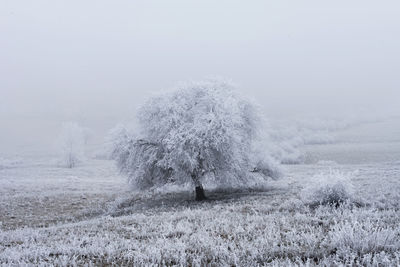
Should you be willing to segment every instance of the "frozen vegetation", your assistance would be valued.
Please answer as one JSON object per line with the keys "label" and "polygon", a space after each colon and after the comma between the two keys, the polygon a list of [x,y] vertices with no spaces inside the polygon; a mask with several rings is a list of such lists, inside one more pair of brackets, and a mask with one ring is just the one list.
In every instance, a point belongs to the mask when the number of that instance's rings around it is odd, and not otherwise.
{"label": "frozen vegetation", "polygon": [[[368,133],[389,124],[375,123],[340,131],[335,134],[337,140],[348,140],[356,133],[364,146],[349,142],[348,145],[354,153],[336,152],[342,146],[340,141],[330,144],[306,145],[302,151],[309,159],[307,163],[283,165],[284,176],[279,180],[270,180],[261,187],[250,186],[239,189],[218,189],[204,182],[209,198],[206,202],[196,202],[193,198],[193,188],[189,185],[174,186],[168,184],[148,191],[133,192],[126,185],[126,178],[120,175],[113,162],[109,160],[89,159],[83,164],[71,169],[61,167],[50,157],[2,157],[0,175],[0,264],[5,265],[136,265],[200,266],[309,265],[340,265],[395,266],[400,264],[400,164],[400,148],[395,135],[384,142],[379,136],[369,137],[362,134],[367,126]],[[394,133],[398,132],[397,122],[390,121]],[[379,158],[371,157],[366,153],[379,154]],[[380,146],[376,145],[375,140],[379,140]]]}
{"label": "frozen vegetation", "polygon": [[351,175],[347,174],[340,173],[339,171],[332,171],[332,170],[328,173],[321,173],[316,175],[311,178],[307,185],[302,191],[303,201],[311,207],[315,207],[319,205],[325,205],[337,207],[346,203],[350,203],[355,201],[353,196],[354,192],[353,186],[351,182]]}
{"label": "frozen vegetation", "polygon": [[62,130],[59,137],[57,141],[59,147],[60,153],[60,158],[59,165],[69,168],[74,168],[85,160],[85,153],[84,149],[85,145],[85,132],[83,128],[76,123],[72,122],[68,122],[63,124]]}
{"label": "frozen vegetation", "polygon": [[185,83],[173,91],[152,97],[139,109],[137,117],[139,122],[138,133],[133,135],[130,131],[122,127],[117,127],[111,134],[111,141],[113,145],[110,156],[115,159],[121,172],[129,177],[130,184],[136,189],[146,189],[168,184],[193,184],[196,191],[196,200],[202,200],[206,199],[202,184],[207,180],[223,187],[242,187],[257,181],[262,181],[269,177],[274,178],[279,177],[280,171],[268,148],[264,146],[264,141],[260,133],[265,133],[266,129],[258,111],[257,106],[238,94],[230,83],[224,81],[208,80],[209,81]]}

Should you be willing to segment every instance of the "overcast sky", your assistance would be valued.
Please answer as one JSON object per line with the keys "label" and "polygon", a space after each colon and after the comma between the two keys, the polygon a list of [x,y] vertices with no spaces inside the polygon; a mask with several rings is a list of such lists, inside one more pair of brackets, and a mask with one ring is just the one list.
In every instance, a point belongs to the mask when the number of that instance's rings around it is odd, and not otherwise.
{"label": "overcast sky", "polygon": [[349,0],[321,1],[227,1],[172,1],[133,1],[69,0],[29,1],[1,0],[0,5],[0,111],[1,134],[0,148],[4,150],[16,144],[23,146],[52,136],[62,121],[75,120],[95,129],[105,129],[129,117],[150,92],[171,88],[177,81],[194,80],[216,75],[229,78],[238,84],[240,89],[258,100],[270,114],[321,113],[333,113],[361,109],[376,112],[399,113],[400,83],[400,1],[353,1]]}

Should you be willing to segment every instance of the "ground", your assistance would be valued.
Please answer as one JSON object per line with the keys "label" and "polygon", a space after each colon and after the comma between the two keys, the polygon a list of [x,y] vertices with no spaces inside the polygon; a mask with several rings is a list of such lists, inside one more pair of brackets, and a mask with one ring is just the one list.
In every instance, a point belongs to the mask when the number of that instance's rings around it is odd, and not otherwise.
{"label": "ground", "polygon": [[[123,176],[119,175],[112,160],[88,159],[85,163],[73,169],[58,167],[50,157],[8,157],[0,166],[0,265],[101,265],[236,266],[273,265],[281,266],[298,265],[350,265],[395,266],[400,264],[400,147],[398,127],[390,127],[384,123],[375,123],[337,132],[334,143],[303,146],[304,161],[299,164],[283,166],[283,177],[278,181],[270,180],[264,186],[257,188],[207,190],[209,201],[195,202],[192,188],[166,188],[155,191],[138,193],[131,190]],[[315,175],[333,172],[348,174],[354,189],[350,199],[337,207],[333,205],[320,205],[311,207],[304,199],[303,190]],[[384,129],[383,133],[391,132],[390,138],[373,129]]]}

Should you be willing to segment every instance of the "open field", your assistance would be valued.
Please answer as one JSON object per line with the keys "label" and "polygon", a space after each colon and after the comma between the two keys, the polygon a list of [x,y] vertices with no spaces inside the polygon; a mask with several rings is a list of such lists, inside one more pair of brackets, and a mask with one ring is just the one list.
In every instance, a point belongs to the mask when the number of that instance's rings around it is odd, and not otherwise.
{"label": "open field", "polygon": [[[112,161],[93,159],[74,169],[59,168],[48,158],[32,159],[22,158],[4,161],[0,170],[0,265],[104,265],[233,266],[276,265],[280,266],[297,265],[352,265],[395,266],[400,264],[400,155],[399,142],[395,139],[376,139],[360,135],[360,142],[344,143],[364,125],[351,131],[338,133],[336,143],[304,147],[306,162],[294,165],[284,165],[284,177],[276,181],[271,180],[263,187],[244,189],[207,190],[209,200],[199,203],[193,200],[192,188],[165,188],[157,191],[141,193],[132,192],[127,186],[125,178],[119,175]],[[327,205],[310,206],[305,199],[303,189],[309,186],[314,177],[341,175],[348,177],[353,188],[349,199],[338,207]],[[367,126],[374,129],[379,123]]]}

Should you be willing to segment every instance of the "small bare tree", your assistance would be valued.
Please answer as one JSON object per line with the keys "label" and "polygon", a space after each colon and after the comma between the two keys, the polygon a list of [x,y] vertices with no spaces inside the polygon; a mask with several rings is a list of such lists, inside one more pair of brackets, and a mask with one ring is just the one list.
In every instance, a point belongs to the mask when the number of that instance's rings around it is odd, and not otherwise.
{"label": "small bare tree", "polygon": [[67,122],[69,123],[64,123],[62,129],[61,133],[59,137],[59,143],[61,151],[61,162],[65,167],[72,168],[76,166],[79,163],[83,161],[85,157],[84,148],[86,140],[85,135],[84,129],[74,122]]}
{"label": "small bare tree", "polygon": [[217,182],[243,184],[257,173],[269,176],[278,175],[273,160],[259,160],[260,158],[271,159],[267,157],[260,157],[254,153],[254,142],[257,138],[261,122],[257,110],[253,104],[236,94],[231,85],[227,82],[215,81],[206,81],[186,84],[174,91],[150,98],[138,111],[138,117],[140,132],[139,138],[133,138],[129,131],[121,127],[114,134],[116,138],[114,144],[113,156],[122,172],[128,175],[130,182],[139,188],[146,188],[171,182],[178,183],[192,182],[195,187],[196,200],[204,200],[205,196],[202,181],[207,173]]}

